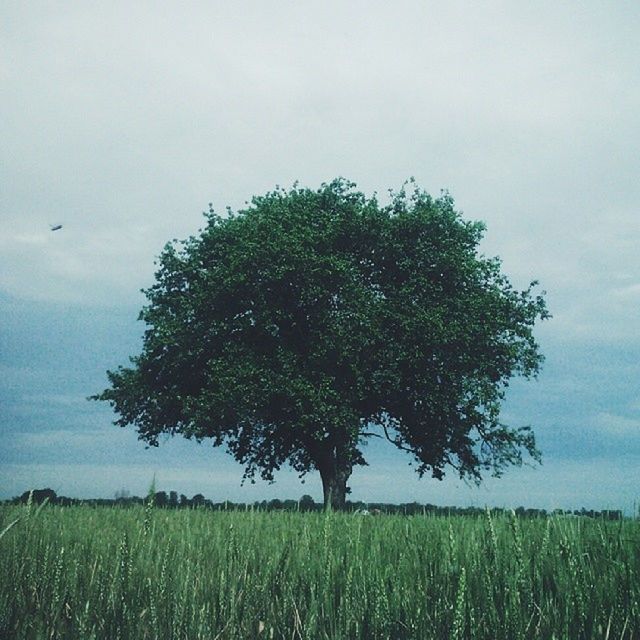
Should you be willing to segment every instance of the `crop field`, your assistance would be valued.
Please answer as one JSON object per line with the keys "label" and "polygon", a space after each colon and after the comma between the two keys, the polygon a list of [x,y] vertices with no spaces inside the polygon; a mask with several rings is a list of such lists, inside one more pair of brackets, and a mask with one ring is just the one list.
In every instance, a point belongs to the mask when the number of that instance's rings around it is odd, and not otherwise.
{"label": "crop field", "polygon": [[514,516],[365,516],[338,514],[243,511],[216,512],[204,509],[167,510],[147,507],[128,508],[36,506],[0,507],[0,638],[202,639],[263,638],[353,639],[362,638],[470,638],[495,639],[640,638],[640,522],[629,520],[611,522],[585,518],[518,518]]}

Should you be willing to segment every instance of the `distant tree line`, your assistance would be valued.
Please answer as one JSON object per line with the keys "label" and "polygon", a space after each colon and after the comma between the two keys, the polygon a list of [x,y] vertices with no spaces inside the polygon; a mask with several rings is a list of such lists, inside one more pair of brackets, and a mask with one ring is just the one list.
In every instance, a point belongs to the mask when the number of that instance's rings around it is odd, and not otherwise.
{"label": "distant tree line", "polygon": [[[127,491],[118,491],[113,499],[105,498],[81,499],[58,496],[54,490],[47,488],[28,491],[5,502],[14,505],[31,503],[40,504],[46,500],[50,504],[64,506],[82,505],[101,506],[120,506],[124,507],[145,504],[152,500],[155,507],[175,509],[180,508],[206,508],[214,510],[247,510],[254,509],[262,511],[322,511],[324,507],[323,503],[315,502],[312,496],[304,495],[298,500],[289,499],[283,500],[277,499],[257,501],[250,503],[239,503],[231,501],[214,502],[199,493],[190,498],[175,491],[159,491],[150,493],[147,497],[130,496]],[[443,506],[414,502],[397,504],[353,502],[346,501],[346,511],[374,514],[454,516],[452,515],[481,516],[486,513],[486,508],[470,507]],[[517,516],[525,518],[545,517],[551,515],[570,517],[585,517],[609,520],[621,520],[624,516],[622,510],[596,510],[583,508],[572,510],[556,509],[550,512],[544,509],[530,508],[519,506],[514,511]],[[510,513],[511,509],[494,507],[490,510],[493,515]]]}

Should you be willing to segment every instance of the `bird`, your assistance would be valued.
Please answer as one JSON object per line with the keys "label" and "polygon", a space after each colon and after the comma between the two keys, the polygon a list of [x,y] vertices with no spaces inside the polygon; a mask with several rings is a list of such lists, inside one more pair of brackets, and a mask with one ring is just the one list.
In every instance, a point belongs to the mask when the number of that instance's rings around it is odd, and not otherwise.
{"label": "bird", "polygon": [[56,231],[62,229],[63,225],[61,224],[57,224],[55,225],[50,225],[51,231]]}

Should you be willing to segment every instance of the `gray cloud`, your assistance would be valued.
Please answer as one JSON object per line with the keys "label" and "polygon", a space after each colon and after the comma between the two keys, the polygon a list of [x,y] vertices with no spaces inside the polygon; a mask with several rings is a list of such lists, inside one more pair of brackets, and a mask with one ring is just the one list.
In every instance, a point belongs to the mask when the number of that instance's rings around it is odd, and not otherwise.
{"label": "gray cloud", "polygon": [[[107,300],[132,295],[152,277],[151,261],[166,240],[197,231],[200,211],[207,200],[236,207],[253,194],[298,178],[311,185],[340,173],[353,178],[367,191],[387,189],[414,174],[427,189],[449,188],[470,217],[488,220],[487,251],[504,256],[506,266],[518,281],[538,276],[551,291],[562,321],[571,324],[590,314],[588,292],[605,273],[640,280],[640,269],[629,242],[640,230],[634,211],[638,198],[636,149],[640,122],[636,31],[640,13],[630,5],[613,8],[593,3],[564,8],[545,3],[535,8],[423,3],[331,5],[258,4],[178,7],[118,3],[93,7],[77,4],[5,8],[3,134],[9,152],[3,182],[9,186],[2,206],[12,230],[2,232],[3,288],[17,295],[62,300]],[[68,225],[59,238],[46,235],[46,223],[62,221]],[[614,288],[597,282],[600,294]]]}

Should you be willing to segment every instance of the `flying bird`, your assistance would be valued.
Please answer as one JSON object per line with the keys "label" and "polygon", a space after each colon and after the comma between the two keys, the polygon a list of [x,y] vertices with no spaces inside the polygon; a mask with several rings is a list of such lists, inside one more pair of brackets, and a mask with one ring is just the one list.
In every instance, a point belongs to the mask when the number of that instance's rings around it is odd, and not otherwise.
{"label": "flying bird", "polygon": [[55,225],[50,225],[51,231],[56,231],[62,229],[63,225],[61,224],[57,224]]}

